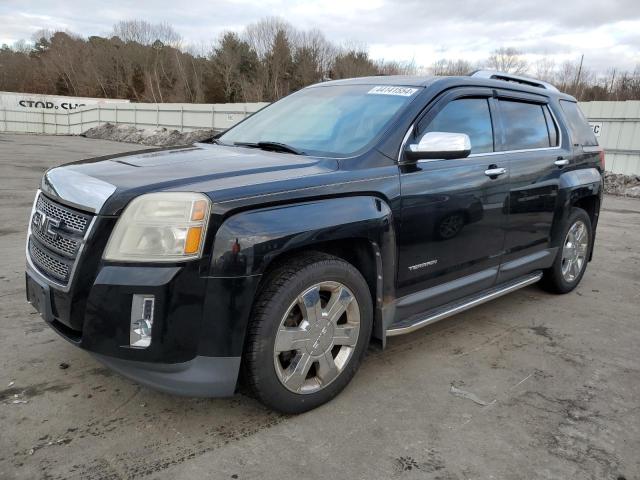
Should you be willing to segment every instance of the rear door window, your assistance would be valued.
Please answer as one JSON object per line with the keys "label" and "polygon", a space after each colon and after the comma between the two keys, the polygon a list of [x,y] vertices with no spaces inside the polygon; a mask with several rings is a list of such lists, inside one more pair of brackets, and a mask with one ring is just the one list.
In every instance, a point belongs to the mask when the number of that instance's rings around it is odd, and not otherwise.
{"label": "rear door window", "polygon": [[570,128],[573,142],[574,145],[590,146],[594,146],[598,145],[596,137],[584,116],[577,103],[565,100],[560,100],[561,107],[565,115]]}
{"label": "rear door window", "polygon": [[503,100],[499,100],[500,111],[504,133],[504,144],[501,149],[506,151],[517,150],[524,150],[542,148],[547,148],[551,146],[550,132],[547,127],[547,122],[542,105],[524,102]]}
{"label": "rear door window", "polygon": [[494,150],[492,121],[487,98],[464,98],[450,101],[423,130],[419,124],[419,131],[421,135],[428,132],[466,133],[470,138],[472,154],[492,152]]}

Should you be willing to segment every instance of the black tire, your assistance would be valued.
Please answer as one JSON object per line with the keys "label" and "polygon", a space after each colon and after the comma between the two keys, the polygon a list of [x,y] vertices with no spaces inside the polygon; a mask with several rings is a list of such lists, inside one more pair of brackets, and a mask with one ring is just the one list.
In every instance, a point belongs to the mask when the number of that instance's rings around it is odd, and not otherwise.
{"label": "black tire", "polygon": [[[573,207],[567,220],[562,232],[562,240],[553,265],[548,269],[544,273],[541,285],[544,289],[553,293],[563,294],[572,291],[580,282],[584,275],[593,245],[593,238],[591,221],[587,212],[580,208]],[[587,248],[586,246],[585,258],[580,267],[579,272],[569,279],[563,274],[563,265],[567,265],[563,258],[563,250],[567,241],[567,236],[570,230],[578,222],[582,222],[586,228]]]}
{"label": "black tire", "polygon": [[[278,267],[269,274],[254,304],[243,357],[243,373],[245,385],[257,399],[270,408],[285,413],[297,414],[313,409],[331,400],[349,383],[358,368],[367,349],[371,334],[373,314],[371,294],[366,281],[355,267],[339,258],[319,252],[311,252],[295,257]],[[340,373],[318,391],[310,393],[295,393],[286,387],[281,379],[283,371],[277,372],[276,363],[280,357],[275,357],[275,342],[284,317],[295,303],[298,296],[321,282],[337,282],[348,289],[357,303],[360,323],[357,338],[349,349],[349,356]]]}

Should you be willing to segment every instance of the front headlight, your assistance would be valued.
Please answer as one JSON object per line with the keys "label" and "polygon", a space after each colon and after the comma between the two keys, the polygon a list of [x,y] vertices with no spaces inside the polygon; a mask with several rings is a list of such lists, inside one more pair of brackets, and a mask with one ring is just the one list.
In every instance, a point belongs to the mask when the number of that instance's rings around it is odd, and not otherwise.
{"label": "front headlight", "polygon": [[104,259],[112,261],[171,262],[199,258],[202,253],[204,238],[210,211],[210,201],[205,195],[197,193],[179,192],[162,192],[143,195],[134,199],[126,208],[118,220],[105,249]]}

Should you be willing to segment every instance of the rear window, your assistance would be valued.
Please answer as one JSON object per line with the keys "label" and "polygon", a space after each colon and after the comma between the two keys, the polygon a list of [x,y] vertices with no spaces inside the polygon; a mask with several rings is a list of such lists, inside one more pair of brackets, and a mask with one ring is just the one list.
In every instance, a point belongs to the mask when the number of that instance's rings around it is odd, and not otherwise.
{"label": "rear window", "polygon": [[502,150],[520,150],[542,148],[546,148],[552,145],[549,131],[547,127],[547,122],[542,105],[522,102],[499,100],[502,123],[505,133],[505,144]]}
{"label": "rear window", "polygon": [[561,107],[567,119],[574,145],[593,146],[599,145],[598,144],[596,137],[584,116],[577,103],[565,100],[560,100]]}

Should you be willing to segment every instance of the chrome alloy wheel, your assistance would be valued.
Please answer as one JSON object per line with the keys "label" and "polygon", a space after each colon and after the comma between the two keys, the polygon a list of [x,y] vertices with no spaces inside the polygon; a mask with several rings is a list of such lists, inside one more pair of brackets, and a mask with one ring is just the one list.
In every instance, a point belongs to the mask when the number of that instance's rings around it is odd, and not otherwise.
{"label": "chrome alloy wheel", "polygon": [[588,232],[586,225],[582,220],[577,220],[570,228],[565,239],[562,254],[562,263],[561,268],[564,279],[568,282],[574,282],[579,275],[586,261],[588,247],[589,243]]}
{"label": "chrome alloy wheel", "polygon": [[278,378],[287,389],[293,392],[303,394],[314,393],[324,388],[337,378],[347,365],[353,355],[358,339],[360,327],[360,311],[355,296],[346,286],[338,282],[326,281],[315,284],[300,294],[290,306],[280,322],[274,345],[274,363]]}

